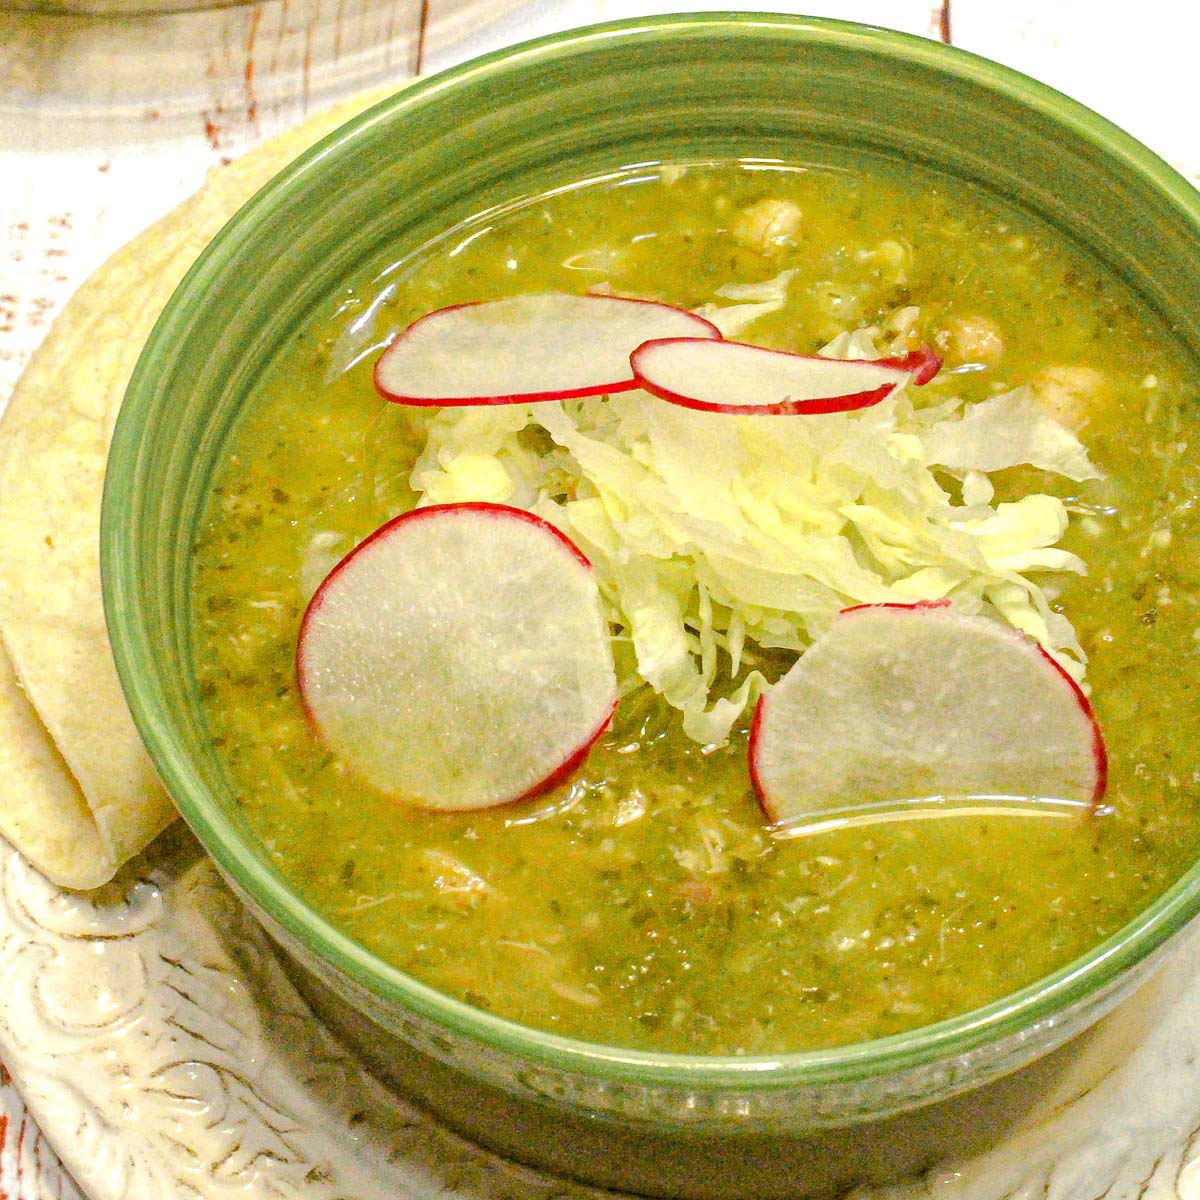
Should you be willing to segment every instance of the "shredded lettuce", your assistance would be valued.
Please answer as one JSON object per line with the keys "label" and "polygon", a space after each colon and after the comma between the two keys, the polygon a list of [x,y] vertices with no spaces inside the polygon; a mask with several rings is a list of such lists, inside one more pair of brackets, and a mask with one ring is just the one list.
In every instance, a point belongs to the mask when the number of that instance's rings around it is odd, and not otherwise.
{"label": "shredded lettuce", "polygon": [[[639,391],[564,402],[441,410],[430,420],[427,444],[409,481],[425,504],[479,499],[521,505],[554,523],[592,560],[618,639],[623,691],[646,682],[682,713],[684,730],[701,744],[721,742],[769,680],[770,651],[802,652],[842,608],[856,604],[949,598],[966,613],[987,611],[1034,637],[1077,680],[1084,676],[1085,655],[1069,622],[1053,610],[1038,578],[1049,572],[1084,572],[1082,560],[1058,546],[1069,518],[1059,498],[1039,493],[996,505],[989,473],[1025,464],[1078,481],[1098,476],[1079,440],[1043,412],[1023,388],[969,407],[954,399],[919,409],[904,388],[873,408],[806,418],[720,415],[672,406]],[[840,336],[822,352],[837,357],[878,358],[869,330]],[[786,295],[788,279],[783,275],[754,291],[735,289],[727,299],[778,306]]]}

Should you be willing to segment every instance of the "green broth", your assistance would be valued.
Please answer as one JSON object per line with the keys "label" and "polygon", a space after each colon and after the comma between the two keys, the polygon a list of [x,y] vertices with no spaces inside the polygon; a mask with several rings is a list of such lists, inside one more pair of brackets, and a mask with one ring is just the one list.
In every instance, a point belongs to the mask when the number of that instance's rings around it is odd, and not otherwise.
{"label": "green broth", "polygon": [[[713,166],[636,173],[571,189],[488,216],[350,288],[275,363],[231,439],[196,546],[196,638],[200,686],[213,735],[250,823],[279,869],[311,903],[379,956],[440,989],[516,1021],[593,1041],[690,1053],[773,1053],[853,1042],[926,1024],[985,1003],[1064,965],[1114,932],[1194,861],[1200,839],[1196,758],[1200,721],[1192,680],[1199,645],[1197,467],[1187,448],[1197,388],[1162,332],[1127,292],[1034,223],[935,176]],[[293,664],[299,618],[323,568],[416,499],[406,483],[429,417],[381,402],[371,388],[372,340],[443,304],[537,290],[596,287],[695,308],[724,283],[764,281],[797,267],[787,307],[750,327],[748,340],[810,353],[840,332],[874,323],[902,342],[941,345],[949,370],[928,390],[973,401],[1032,380],[1080,436],[1105,479],[1078,485],[1023,469],[996,480],[1006,492],[1057,491],[1075,514],[1064,544],[1088,561],[1089,575],[1056,580],[1056,606],[1069,615],[1090,658],[1087,677],[1111,758],[1105,809],[1089,816],[975,809],[778,839],[767,827],[746,776],[744,727],[718,750],[685,739],[671,711],[644,690],[623,701],[613,726],[572,781],[516,807],[453,815],[414,811],[363,786],[310,735],[296,692]],[[803,218],[786,236],[770,239],[772,213],[785,223],[792,205]]]}

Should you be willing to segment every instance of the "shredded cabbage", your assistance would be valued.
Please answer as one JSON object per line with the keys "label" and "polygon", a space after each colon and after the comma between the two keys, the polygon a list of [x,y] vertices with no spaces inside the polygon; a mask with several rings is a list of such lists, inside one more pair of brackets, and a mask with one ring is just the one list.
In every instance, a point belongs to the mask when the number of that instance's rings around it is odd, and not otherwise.
{"label": "shredded cabbage", "polygon": [[[1077,681],[1083,678],[1085,655],[1068,620],[1052,610],[1037,574],[1085,571],[1084,562],[1058,546],[1069,518],[1061,500],[1045,493],[995,505],[988,473],[1025,463],[1078,481],[1098,475],[1075,436],[1047,416],[1023,388],[965,408],[957,399],[918,409],[903,388],[878,405],[856,412],[802,418],[711,414],[667,404],[641,391],[534,405],[442,409],[431,419],[426,447],[409,480],[424,504],[482,499],[527,507],[566,532],[592,561],[617,634],[623,691],[646,682],[682,713],[683,729],[700,744],[719,743],[766,685],[762,651],[802,652],[842,608],[856,604],[949,598],[964,612],[990,611],[1036,639]],[[839,357],[878,358],[869,330],[840,336],[823,353]],[[788,280],[782,276],[757,293],[734,292],[728,299],[775,306],[783,302]]]}
{"label": "shredded cabbage", "polygon": [[783,308],[791,279],[796,273],[795,269],[788,269],[765,282],[750,284],[728,284],[716,289],[716,294],[720,299],[736,302],[727,304],[714,301],[697,309],[696,313],[716,326],[725,338],[736,338],[760,318]]}

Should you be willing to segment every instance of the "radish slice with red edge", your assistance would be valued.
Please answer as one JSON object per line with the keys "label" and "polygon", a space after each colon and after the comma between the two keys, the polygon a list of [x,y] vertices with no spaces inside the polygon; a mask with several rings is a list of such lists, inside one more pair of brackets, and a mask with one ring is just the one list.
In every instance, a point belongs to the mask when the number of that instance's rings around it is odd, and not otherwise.
{"label": "radish slice with red edge", "polygon": [[632,353],[631,364],[638,386],[664,400],[693,409],[739,415],[816,415],[865,408],[880,402],[904,383],[928,381],[941,363],[931,351],[918,351],[898,359],[872,361],[831,359],[768,349],[746,343],[674,337],[646,341]]}
{"label": "radish slice with red edge", "polygon": [[845,610],[758,702],[750,729],[749,764],[753,784],[768,819],[782,825],[835,810],[880,802],[939,797],[1008,796],[1072,802],[1095,808],[1105,791],[1107,771],[1106,749],[1089,703],[1074,681],[1046,652],[1015,629],[983,616],[965,615],[936,603],[871,605]]}
{"label": "radish slice with red edge", "polygon": [[410,405],[464,406],[557,400],[630,390],[635,386],[629,360],[631,352],[646,339],[683,336],[700,340],[721,338],[716,326],[689,312],[663,303],[613,296],[543,293],[451,306],[423,316],[400,333],[382,354],[375,367],[375,387],[385,399]]}
{"label": "radish slice with red edge", "polygon": [[609,631],[591,564],[563,533],[531,513],[498,504],[468,503],[420,508],[386,523],[341,561],[316,591],[302,619],[296,665],[301,698],[317,735],[358,776],[400,800],[424,808],[449,811],[485,808],[525,798],[566,777],[584,758],[613,715],[617,691]]}

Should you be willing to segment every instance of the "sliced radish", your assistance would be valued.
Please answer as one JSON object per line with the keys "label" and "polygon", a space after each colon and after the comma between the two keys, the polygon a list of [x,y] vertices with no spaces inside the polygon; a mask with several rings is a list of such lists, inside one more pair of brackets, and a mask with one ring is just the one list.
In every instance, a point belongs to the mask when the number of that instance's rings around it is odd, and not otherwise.
{"label": "sliced radish", "polygon": [[1106,751],[1089,703],[1074,682],[1050,656],[1016,630],[982,616],[967,616],[941,604],[863,606],[845,610],[759,702],[752,723],[749,756],[751,778],[767,816],[779,824],[857,804],[928,797],[1017,796],[1098,804],[1106,785]]}
{"label": "sliced radish", "polygon": [[646,339],[682,336],[701,340],[721,337],[715,326],[688,311],[657,302],[609,296],[545,293],[453,306],[430,313],[408,326],[383,353],[375,368],[375,387],[386,399],[412,405],[462,406],[562,399],[629,390],[635,386],[629,360],[631,352]]}
{"label": "sliced radish", "polygon": [[303,702],[320,737],[358,775],[388,793],[414,805],[446,811],[483,808],[524,798],[560,779],[580,762],[610,720],[616,701],[616,681],[609,634],[591,564],[559,530],[530,513],[500,505],[473,503],[427,507],[402,515],[377,530],[337,565],[315,593],[302,620],[297,652],[297,674]]}
{"label": "sliced radish", "polygon": [[820,414],[853,410],[876,404],[904,383],[928,381],[941,363],[932,352],[918,351],[899,359],[874,361],[830,359],[789,353],[738,342],[675,337],[647,340],[632,353],[631,363],[638,386],[667,401],[695,409],[734,414]]}

